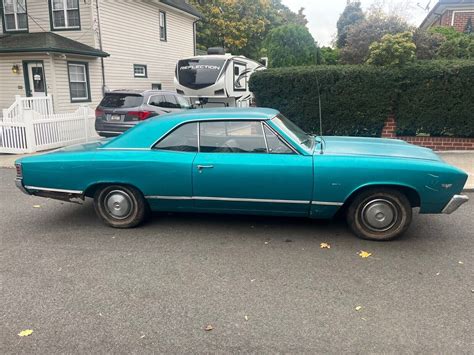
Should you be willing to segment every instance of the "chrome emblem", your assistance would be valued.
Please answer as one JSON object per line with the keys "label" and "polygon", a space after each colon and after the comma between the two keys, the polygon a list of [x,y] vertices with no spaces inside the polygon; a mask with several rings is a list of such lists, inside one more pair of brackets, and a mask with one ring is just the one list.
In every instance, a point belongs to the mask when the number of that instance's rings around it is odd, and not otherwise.
{"label": "chrome emblem", "polygon": [[444,189],[448,189],[453,186],[451,185],[453,184],[441,184],[441,188],[442,186]]}

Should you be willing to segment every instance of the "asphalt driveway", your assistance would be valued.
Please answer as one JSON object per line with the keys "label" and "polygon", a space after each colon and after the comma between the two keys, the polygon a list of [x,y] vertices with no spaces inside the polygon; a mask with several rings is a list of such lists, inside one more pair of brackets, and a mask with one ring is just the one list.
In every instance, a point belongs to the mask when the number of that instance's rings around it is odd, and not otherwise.
{"label": "asphalt driveway", "polygon": [[[105,353],[188,352],[393,353],[474,353],[474,194],[470,194],[471,202],[452,215],[429,215],[415,216],[413,225],[403,238],[392,242],[379,243],[359,240],[352,236],[341,222],[321,222],[302,219],[181,214],[159,215],[143,227],[130,230],[115,230],[102,225],[95,216],[91,203],[81,206],[24,195],[14,187],[14,169],[0,169],[1,287],[0,353]],[[34,330],[30,336],[20,337],[17,333],[29,329]],[[372,253],[367,259],[357,255],[360,250]],[[330,243],[330,248],[320,249],[320,243]]]}

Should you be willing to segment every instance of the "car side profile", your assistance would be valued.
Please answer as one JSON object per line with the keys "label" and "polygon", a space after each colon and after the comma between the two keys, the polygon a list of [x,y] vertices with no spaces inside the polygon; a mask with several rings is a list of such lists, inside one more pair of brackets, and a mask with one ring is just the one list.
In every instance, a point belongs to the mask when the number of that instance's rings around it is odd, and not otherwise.
{"label": "car side profile", "polygon": [[118,135],[133,127],[138,123],[149,118],[169,113],[175,113],[180,111],[189,109],[191,107],[187,99],[182,96],[171,91],[157,90],[115,90],[106,93],[97,107],[95,111],[95,128],[97,133],[101,136],[106,137],[110,137]]}
{"label": "car side profile", "polygon": [[18,187],[28,194],[70,201],[93,198],[96,213],[108,225],[119,228],[135,227],[143,222],[150,211],[176,211],[295,216],[314,218],[331,218],[338,212],[345,212],[350,229],[359,237],[374,240],[390,240],[402,234],[410,225],[413,208],[418,207],[420,213],[451,213],[469,199],[460,193],[467,179],[465,172],[444,162],[430,149],[418,147],[399,140],[352,137],[316,137],[307,134],[276,110],[260,108],[242,109],[198,109],[152,118],[137,125],[122,135],[112,139],[65,148],[47,154],[22,158],[16,162]]}

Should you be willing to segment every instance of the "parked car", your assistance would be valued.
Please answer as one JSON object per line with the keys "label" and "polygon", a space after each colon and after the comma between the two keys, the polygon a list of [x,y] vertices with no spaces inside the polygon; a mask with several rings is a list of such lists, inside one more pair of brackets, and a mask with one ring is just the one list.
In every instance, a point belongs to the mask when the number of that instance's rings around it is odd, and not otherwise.
{"label": "parked car", "polygon": [[170,91],[156,90],[114,90],[116,91],[107,92],[95,111],[95,129],[99,135],[105,137],[116,136],[133,127],[138,123],[149,118],[167,113],[173,113],[188,109],[191,107],[187,99],[180,95]]}
{"label": "parked car", "polygon": [[350,228],[359,237],[376,240],[389,240],[401,235],[410,225],[413,207],[420,207],[420,213],[452,213],[469,198],[460,194],[467,179],[465,172],[442,161],[433,151],[398,140],[348,137],[315,137],[306,133],[276,110],[259,108],[245,109],[228,108],[195,110],[149,119],[122,135],[111,140],[69,147],[47,154],[22,158],[16,161],[17,174],[16,185],[28,194],[66,200],[83,200],[87,197],[93,198],[96,212],[105,223],[113,227],[124,228],[137,226],[144,221],[149,211],[182,211],[300,216],[312,218],[331,218],[340,210],[345,211]]}

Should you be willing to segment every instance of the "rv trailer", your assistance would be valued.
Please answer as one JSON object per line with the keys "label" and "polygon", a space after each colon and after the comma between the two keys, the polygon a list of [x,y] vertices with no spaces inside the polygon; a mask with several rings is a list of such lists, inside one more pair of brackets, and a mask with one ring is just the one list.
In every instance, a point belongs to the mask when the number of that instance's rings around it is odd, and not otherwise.
{"label": "rv trailer", "polygon": [[193,105],[201,107],[249,107],[253,99],[253,95],[249,90],[248,84],[250,76],[256,71],[266,69],[266,67],[260,63],[242,56],[233,55],[224,52],[223,48],[209,48],[207,55],[201,55],[179,60],[176,66],[174,81],[177,93],[183,95],[189,99]]}

